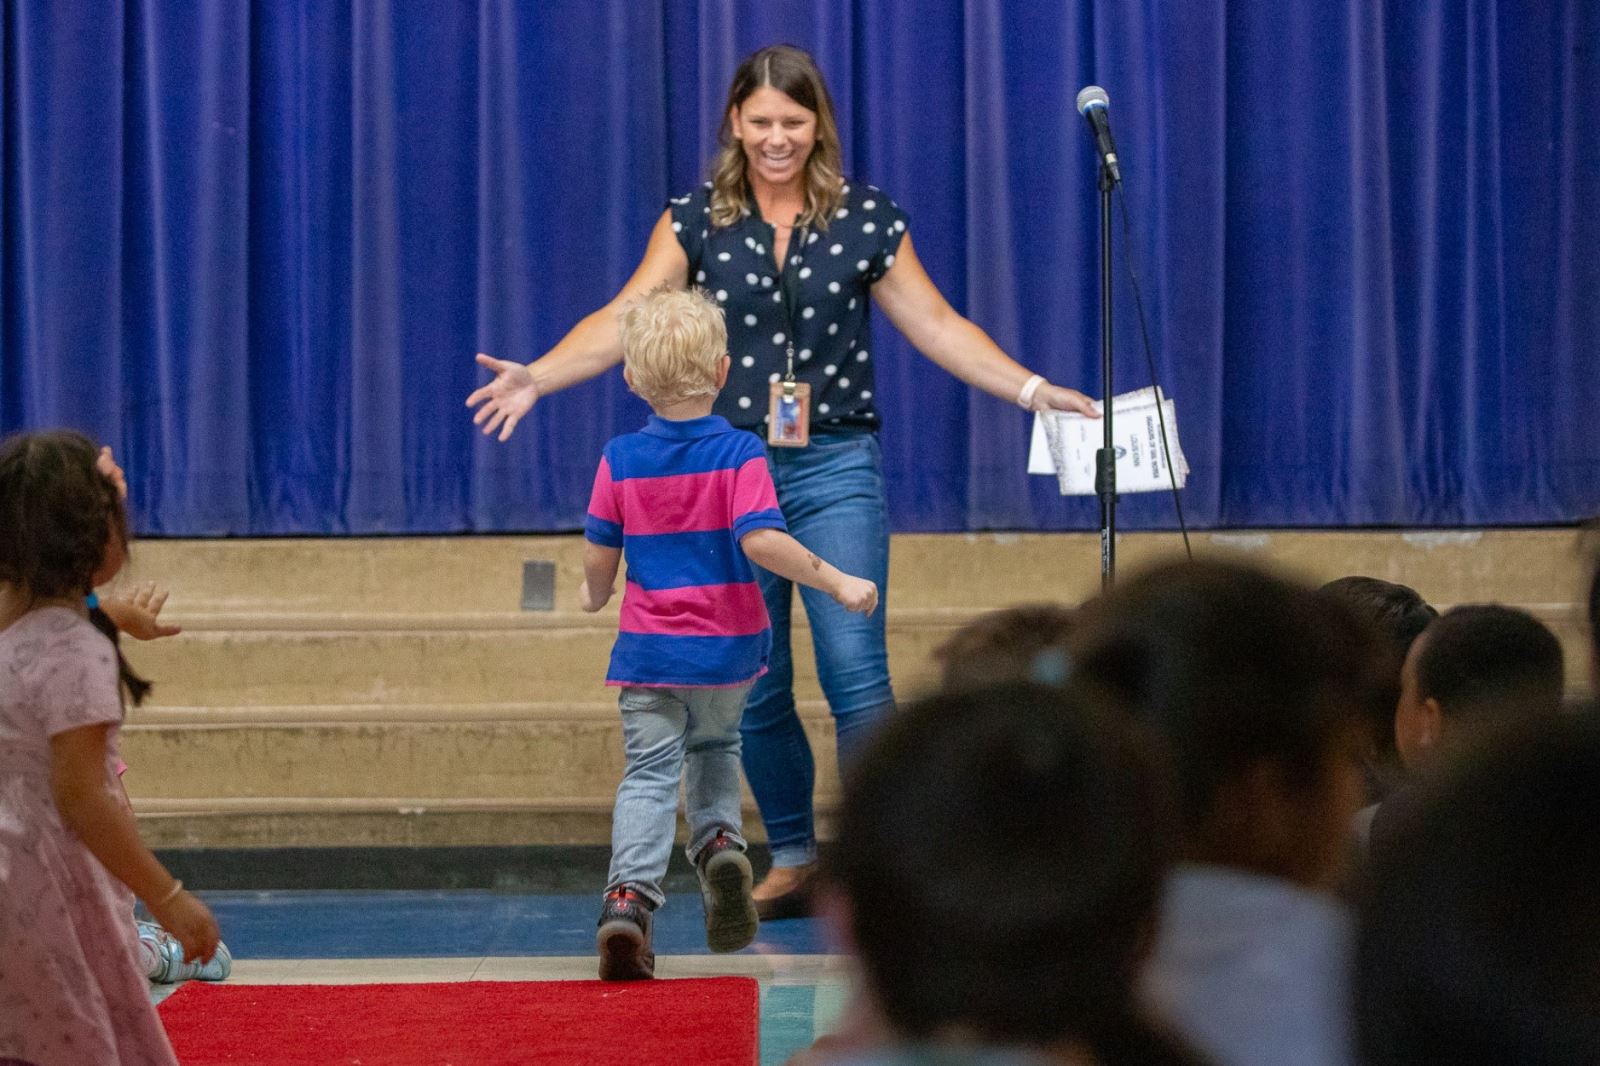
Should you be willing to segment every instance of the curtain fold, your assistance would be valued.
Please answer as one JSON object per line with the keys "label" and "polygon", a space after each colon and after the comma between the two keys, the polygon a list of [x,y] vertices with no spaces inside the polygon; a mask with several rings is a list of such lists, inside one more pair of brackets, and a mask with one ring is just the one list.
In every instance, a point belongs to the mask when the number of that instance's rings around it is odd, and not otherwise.
{"label": "curtain fold", "polygon": [[[1126,183],[1116,216],[1116,391],[1149,384],[1126,258],[1137,266],[1157,371],[1177,407],[1191,468],[1184,512],[1196,527],[1563,524],[1600,510],[1600,278],[1600,47],[1600,7],[1584,0],[1275,3],[1219,0],[825,0],[414,4],[390,0],[178,5],[128,0],[112,12],[52,4],[4,4],[0,26],[0,430],[69,424],[113,445],[127,465],[139,528],[166,536],[576,530],[601,444],[645,416],[616,373],[544,400],[506,446],[479,436],[462,401],[484,378],[473,352],[530,360],[612,296],[633,269],[665,201],[704,177],[732,69],[753,48],[783,40],[811,49],[830,80],[852,179],[879,185],[909,213],[916,250],[946,296],[1027,366],[1098,396],[1098,222],[1092,142],[1073,104],[1083,84],[1107,88]],[[918,355],[880,318],[873,334],[892,520],[898,530],[1092,529],[1097,506],[1023,474],[1030,424],[1014,406],[963,387]],[[1124,497],[1123,528],[1171,527],[1170,499]]]}

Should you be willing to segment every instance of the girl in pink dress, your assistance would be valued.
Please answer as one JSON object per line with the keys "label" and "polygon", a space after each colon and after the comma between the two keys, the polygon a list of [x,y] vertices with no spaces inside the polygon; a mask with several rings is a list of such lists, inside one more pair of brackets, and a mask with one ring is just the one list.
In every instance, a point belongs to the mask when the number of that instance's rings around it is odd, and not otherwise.
{"label": "girl in pink dress", "polygon": [[41,1066],[175,1066],[176,1061],[151,1002],[127,914],[131,890],[183,944],[188,958],[208,958],[220,935],[208,909],[176,882],[143,844],[116,779],[117,734],[123,715],[120,655],[87,618],[85,594],[120,570],[127,547],[126,518],[116,487],[97,467],[94,444],[76,433],[19,434],[0,445],[0,1058]]}

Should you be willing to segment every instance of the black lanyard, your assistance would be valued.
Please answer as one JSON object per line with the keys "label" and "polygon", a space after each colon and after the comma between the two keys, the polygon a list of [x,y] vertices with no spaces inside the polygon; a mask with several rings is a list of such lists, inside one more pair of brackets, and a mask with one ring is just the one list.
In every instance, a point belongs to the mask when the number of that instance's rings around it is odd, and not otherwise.
{"label": "black lanyard", "polygon": [[799,272],[803,264],[804,254],[810,226],[799,227],[801,216],[796,215],[796,228],[789,247],[784,253],[789,262],[779,262],[779,289],[787,328],[785,334],[787,370],[784,380],[786,394],[792,397],[795,380],[795,350],[796,308],[798,301]]}

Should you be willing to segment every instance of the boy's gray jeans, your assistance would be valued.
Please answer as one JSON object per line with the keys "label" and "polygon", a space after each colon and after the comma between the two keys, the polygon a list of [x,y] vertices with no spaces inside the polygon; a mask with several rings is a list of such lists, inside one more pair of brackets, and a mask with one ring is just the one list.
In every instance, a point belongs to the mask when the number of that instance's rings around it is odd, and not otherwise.
{"label": "boy's gray jeans", "polygon": [[739,724],[749,689],[749,684],[730,688],[668,688],[624,687],[618,696],[623,725],[626,766],[614,805],[611,861],[607,891],[628,882],[657,907],[665,901],[660,885],[668,866],[675,835],[680,778],[684,786],[689,836],[687,855],[692,863],[720,829],[742,849]]}

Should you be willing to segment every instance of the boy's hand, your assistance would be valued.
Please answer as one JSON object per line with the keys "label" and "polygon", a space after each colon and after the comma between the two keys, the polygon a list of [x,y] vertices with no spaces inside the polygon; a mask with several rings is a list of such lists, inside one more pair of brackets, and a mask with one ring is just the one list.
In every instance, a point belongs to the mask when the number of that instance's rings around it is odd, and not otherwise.
{"label": "boy's hand", "polygon": [[589,582],[586,578],[579,586],[578,596],[580,608],[587,613],[595,613],[602,609],[609,601],[613,592],[612,588],[607,588],[601,593],[591,590]]}
{"label": "boy's hand", "polygon": [[160,620],[160,613],[168,597],[168,591],[158,587],[154,581],[148,581],[129,589],[122,590],[101,599],[101,608],[122,633],[143,641],[178,635],[181,631],[181,627],[164,623]]}
{"label": "boy's hand", "polygon": [[875,611],[878,603],[878,590],[876,585],[871,581],[843,574],[842,579],[832,597],[848,611],[869,616]]}

